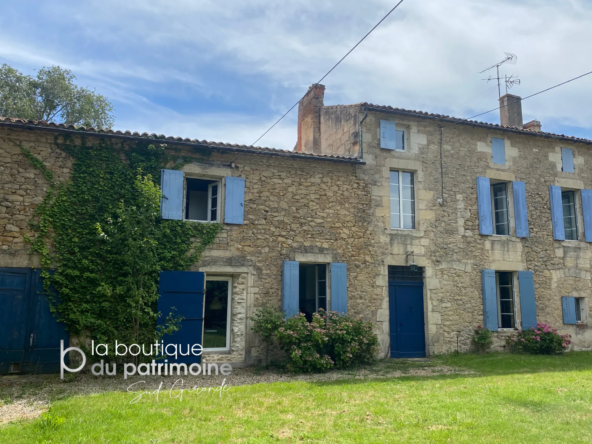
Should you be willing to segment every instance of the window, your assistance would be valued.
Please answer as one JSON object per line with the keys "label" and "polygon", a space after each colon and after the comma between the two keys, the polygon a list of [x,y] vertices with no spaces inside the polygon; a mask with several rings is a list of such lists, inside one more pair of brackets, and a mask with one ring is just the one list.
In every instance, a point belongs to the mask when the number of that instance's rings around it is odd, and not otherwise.
{"label": "window", "polygon": [[396,133],[396,150],[404,150],[406,149],[405,142],[405,131],[403,130],[398,130],[397,128]]}
{"label": "window", "polygon": [[574,173],[574,169],[573,152],[571,149],[567,148],[561,148],[562,158],[562,170],[563,172]]}
{"label": "window", "polygon": [[583,310],[585,305],[584,298],[575,298],[575,304],[576,322],[578,323],[582,323],[584,319],[583,312]]}
{"label": "window", "polygon": [[578,240],[577,222],[575,204],[575,191],[561,191],[562,202],[563,216],[565,235],[566,240]]}
{"label": "window", "polygon": [[230,327],[231,305],[231,278],[223,277],[208,277],[206,281],[205,303],[204,314],[204,327],[203,348],[210,350],[228,350],[230,347]]}
{"label": "window", "polygon": [[308,320],[312,321],[312,314],[320,309],[327,310],[327,266],[324,264],[299,264],[299,310],[306,315]]}
{"label": "window", "polygon": [[390,171],[390,197],[391,219],[391,228],[415,229],[415,210],[414,187],[414,176],[412,172],[394,171]]}
{"label": "window", "polygon": [[493,222],[494,234],[499,235],[510,235],[509,225],[508,200],[507,183],[496,183],[491,186],[492,206]]}
{"label": "window", "polygon": [[515,328],[514,300],[513,279],[513,272],[496,272],[496,281],[498,308],[498,328]]}
{"label": "window", "polygon": [[492,138],[492,159],[493,163],[498,164],[505,164],[505,140],[498,138]]}
{"label": "window", "polygon": [[219,218],[220,188],[220,182],[215,180],[210,180],[191,178],[186,178],[186,185],[185,219],[190,220],[204,222],[217,222]]}

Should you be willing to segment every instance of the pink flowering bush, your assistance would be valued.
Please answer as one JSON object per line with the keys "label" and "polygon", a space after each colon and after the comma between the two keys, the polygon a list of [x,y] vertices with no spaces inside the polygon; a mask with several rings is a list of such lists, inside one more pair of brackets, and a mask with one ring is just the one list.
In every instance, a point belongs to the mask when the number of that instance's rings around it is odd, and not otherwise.
{"label": "pink flowering bush", "polygon": [[556,329],[544,323],[537,323],[537,328],[533,327],[527,330],[520,331],[515,335],[507,338],[506,343],[511,352],[520,352],[532,354],[559,354],[569,349],[571,342],[569,334],[559,335]]}
{"label": "pink flowering bush", "polygon": [[[369,363],[374,360],[378,344],[378,340],[372,329],[371,323],[353,319],[347,315],[340,315],[336,312],[320,310],[312,315],[312,321],[308,322],[305,315],[301,313],[282,322],[269,340],[276,342],[286,355],[286,367],[288,371],[297,373],[306,372],[319,372],[326,371],[332,368],[343,368],[358,364]],[[253,318],[255,331],[259,330],[257,318]]]}

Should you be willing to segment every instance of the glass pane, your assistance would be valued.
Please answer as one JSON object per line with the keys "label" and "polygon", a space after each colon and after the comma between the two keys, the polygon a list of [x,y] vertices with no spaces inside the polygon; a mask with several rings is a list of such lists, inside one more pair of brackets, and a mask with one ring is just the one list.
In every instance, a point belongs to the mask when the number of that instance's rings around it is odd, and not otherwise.
{"label": "glass pane", "polygon": [[575,195],[573,191],[566,191],[562,193],[562,198],[563,214],[565,234],[566,240],[577,240],[577,228],[575,206]]}
{"label": "glass pane", "polygon": [[326,280],[326,265],[318,265],[317,267],[318,279],[318,283],[317,281],[318,288],[317,292],[319,299],[326,296],[327,283]]}
{"label": "glass pane", "polygon": [[579,298],[575,298],[575,304],[576,316],[576,320],[577,322],[581,322],[581,299]]}
{"label": "glass pane", "polygon": [[414,229],[415,227],[415,219],[414,215],[411,215],[403,214],[403,228],[408,229]]}
{"label": "glass pane", "polygon": [[498,275],[498,280],[500,285],[511,285],[511,273],[505,272],[499,272]]}
{"label": "glass pane", "polygon": [[402,177],[403,221],[403,228],[410,229],[415,229],[415,213],[414,190],[413,173],[409,172],[403,172]]}
{"label": "glass pane", "polygon": [[396,171],[390,171],[390,197],[391,219],[391,228],[400,228],[400,212],[399,189],[399,173]]}
{"label": "glass pane", "polygon": [[218,194],[218,186],[217,184],[212,186],[212,196],[217,196]]}
{"label": "glass pane", "polygon": [[500,312],[503,314],[513,314],[513,311],[512,302],[508,300],[506,301],[500,301]]}
{"label": "glass pane", "polygon": [[319,297],[318,300],[318,308],[326,311],[327,310],[326,297]]}
{"label": "glass pane", "polygon": [[396,149],[401,150],[405,150],[405,142],[404,131],[400,130],[396,130]]}
{"label": "glass pane", "polygon": [[204,318],[204,327],[203,348],[227,348],[227,329],[228,323],[229,281],[206,281],[205,303]]}
{"label": "glass pane", "polygon": [[500,235],[509,235],[508,209],[507,204],[507,187],[505,183],[497,184],[492,186],[492,191],[494,215],[495,234]]}
{"label": "glass pane", "polygon": [[513,315],[502,315],[501,318],[501,328],[514,328]]}

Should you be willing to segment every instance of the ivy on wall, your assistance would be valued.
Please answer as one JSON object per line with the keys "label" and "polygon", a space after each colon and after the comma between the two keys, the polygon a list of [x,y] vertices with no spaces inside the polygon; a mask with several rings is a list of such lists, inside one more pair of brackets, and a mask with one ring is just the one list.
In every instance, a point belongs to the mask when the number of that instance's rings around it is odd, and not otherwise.
{"label": "ivy on wall", "polygon": [[52,309],[70,332],[76,335],[83,334],[102,343],[124,342],[129,343],[151,343],[165,332],[176,328],[179,319],[169,318],[165,325],[157,328],[158,275],[161,270],[187,270],[190,265],[199,261],[205,248],[212,243],[221,228],[221,224],[206,224],[162,219],[160,213],[160,170],[173,159],[163,145],[144,143],[128,146],[102,139],[98,143],[88,144],[84,137],[78,144],[70,137],[56,138],[56,145],[73,158],[71,180],[58,184],[42,162],[21,146],[22,152],[51,184],[44,201],[37,208],[30,225],[37,233],[36,239],[30,239],[32,250],[40,254],[46,286],[53,285],[60,298],[52,300]]}

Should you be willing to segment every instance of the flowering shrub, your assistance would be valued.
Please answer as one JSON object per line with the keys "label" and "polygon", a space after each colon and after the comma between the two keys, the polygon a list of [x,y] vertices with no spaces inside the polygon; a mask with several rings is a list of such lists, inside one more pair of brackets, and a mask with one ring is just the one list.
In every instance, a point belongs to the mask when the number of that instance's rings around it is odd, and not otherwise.
{"label": "flowering shrub", "polygon": [[[301,313],[282,322],[271,337],[262,339],[267,343],[275,340],[286,354],[286,368],[293,373],[325,371],[335,367],[342,368],[353,365],[373,362],[378,344],[378,339],[372,331],[372,323],[352,319],[346,315],[340,315],[336,312],[327,312],[321,310],[312,315],[312,321],[308,322],[305,315]],[[257,315],[253,318],[254,324],[253,331],[259,331],[263,330],[258,324],[267,318],[271,317],[272,313],[266,313],[265,317]]]}
{"label": "flowering shrub", "polygon": [[479,325],[475,330],[472,338],[472,342],[476,350],[482,353],[484,353],[489,350],[493,342],[492,338],[492,334],[490,330]]}
{"label": "flowering shrub", "polygon": [[571,342],[569,334],[559,335],[556,329],[544,323],[537,323],[537,327],[518,332],[517,335],[509,337],[506,341],[506,343],[512,352],[521,352],[533,354],[555,354],[562,353],[569,348]]}

